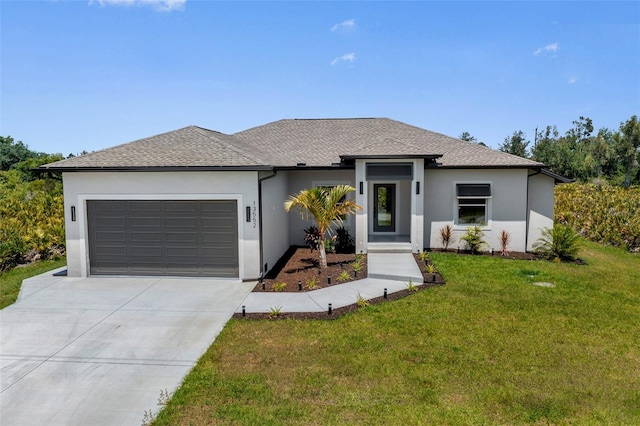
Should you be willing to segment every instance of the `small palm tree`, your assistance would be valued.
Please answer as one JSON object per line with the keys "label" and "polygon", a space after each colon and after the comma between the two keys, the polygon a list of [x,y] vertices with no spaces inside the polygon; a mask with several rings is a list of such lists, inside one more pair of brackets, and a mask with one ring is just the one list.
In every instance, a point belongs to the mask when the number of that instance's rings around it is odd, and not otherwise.
{"label": "small palm tree", "polygon": [[324,268],[327,266],[326,255],[324,240],[325,236],[331,235],[333,225],[341,226],[346,215],[353,214],[358,209],[362,209],[352,200],[345,199],[346,195],[356,189],[348,185],[338,185],[330,188],[323,187],[319,187],[303,190],[297,194],[290,196],[288,200],[284,203],[284,209],[288,212],[292,209],[298,209],[302,217],[307,221],[310,215],[316,223],[316,225],[322,237],[319,243],[320,266]]}
{"label": "small palm tree", "polygon": [[541,237],[534,243],[533,247],[534,251],[550,259],[567,260],[575,260],[580,249],[580,236],[573,229],[568,226],[558,224],[554,224],[553,228],[544,228]]}

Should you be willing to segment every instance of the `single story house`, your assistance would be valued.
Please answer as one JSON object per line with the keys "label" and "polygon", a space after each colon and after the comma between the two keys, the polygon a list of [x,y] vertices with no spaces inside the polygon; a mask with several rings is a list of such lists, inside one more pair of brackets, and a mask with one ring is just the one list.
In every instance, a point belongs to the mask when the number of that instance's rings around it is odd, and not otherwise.
{"label": "single story house", "polygon": [[536,162],[386,118],[353,119],[284,119],[230,135],[192,126],[42,166],[42,171],[63,173],[68,276],[113,275],[207,276],[254,280],[276,263],[291,245],[304,245],[304,228],[310,226],[296,213],[286,213],[282,205],[289,195],[311,187],[349,184],[357,189],[351,194],[362,208],[345,222],[355,240],[356,251],[364,253],[383,243],[415,252],[428,248],[440,248],[439,229],[451,224],[458,241],[469,225],[481,225],[490,248],[499,248],[498,236],[503,229],[511,234],[510,251],[529,251],[543,229],[553,225],[554,184],[562,179]]}

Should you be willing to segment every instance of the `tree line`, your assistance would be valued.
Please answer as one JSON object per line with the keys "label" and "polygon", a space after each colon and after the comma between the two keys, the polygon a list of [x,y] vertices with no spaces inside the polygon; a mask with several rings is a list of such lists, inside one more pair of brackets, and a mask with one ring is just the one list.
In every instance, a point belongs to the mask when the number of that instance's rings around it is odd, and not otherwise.
{"label": "tree line", "polygon": [[[637,116],[633,115],[616,129],[601,128],[596,132],[591,118],[581,116],[565,134],[562,136],[555,125],[535,130],[533,144],[522,130],[515,131],[500,144],[499,150],[543,163],[555,173],[583,182],[604,181],[627,188],[631,186],[640,184],[640,123]],[[462,132],[460,139],[482,144],[467,132]]]}

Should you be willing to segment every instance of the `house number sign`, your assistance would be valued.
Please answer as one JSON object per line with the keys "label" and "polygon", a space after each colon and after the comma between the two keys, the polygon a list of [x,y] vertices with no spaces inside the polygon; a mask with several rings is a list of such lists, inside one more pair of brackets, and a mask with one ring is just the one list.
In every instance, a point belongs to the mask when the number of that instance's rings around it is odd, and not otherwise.
{"label": "house number sign", "polygon": [[252,224],[253,228],[257,228],[257,209],[255,200],[253,201],[252,210]]}

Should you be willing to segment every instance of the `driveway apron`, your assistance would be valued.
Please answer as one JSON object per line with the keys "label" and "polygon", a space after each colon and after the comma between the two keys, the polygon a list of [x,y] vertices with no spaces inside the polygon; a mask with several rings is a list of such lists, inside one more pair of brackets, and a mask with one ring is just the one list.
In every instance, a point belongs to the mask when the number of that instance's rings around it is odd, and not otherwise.
{"label": "driveway apron", "polygon": [[49,273],[25,281],[19,301],[0,311],[0,423],[4,426],[21,425],[141,425],[146,411],[156,413],[162,408],[161,393],[174,391],[191,368],[211,344],[255,284],[235,281],[194,278],[136,278],[124,277],[76,278],[55,276]]}

